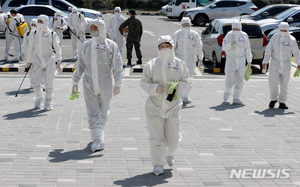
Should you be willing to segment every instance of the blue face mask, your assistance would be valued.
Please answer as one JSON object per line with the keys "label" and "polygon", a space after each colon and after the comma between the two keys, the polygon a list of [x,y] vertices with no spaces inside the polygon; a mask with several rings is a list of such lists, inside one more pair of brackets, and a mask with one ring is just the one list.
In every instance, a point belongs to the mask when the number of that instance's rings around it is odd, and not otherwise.
{"label": "blue face mask", "polygon": [[94,37],[98,37],[99,35],[99,31],[97,30],[91,30],[91,36]]}

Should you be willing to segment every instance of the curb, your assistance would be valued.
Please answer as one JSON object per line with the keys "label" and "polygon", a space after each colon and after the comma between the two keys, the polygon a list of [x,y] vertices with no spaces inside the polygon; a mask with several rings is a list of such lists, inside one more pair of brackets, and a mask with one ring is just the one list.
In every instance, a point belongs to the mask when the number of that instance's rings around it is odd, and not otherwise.
{"label": "curb", "polygon": [[18,72],[18,68],[16,67],[1,67],[0,70],[0,72]]}
{"label": "curb", "polygon": [[[158,13],[149,13],[144,12],[140,13],[137,13],[137,15],[153,15],[151,16],[161,15]],[[100,14],[110,14],[108,13],[113,14],[113,12],[112,12],[103,12]],[[127,12],[126,14],[128,15],[130,13]]]}
{"label": "curb", "polygon": [[211,69],[204,69],[204,72],[207,73],[224,73],[224,68],[215,68]]}

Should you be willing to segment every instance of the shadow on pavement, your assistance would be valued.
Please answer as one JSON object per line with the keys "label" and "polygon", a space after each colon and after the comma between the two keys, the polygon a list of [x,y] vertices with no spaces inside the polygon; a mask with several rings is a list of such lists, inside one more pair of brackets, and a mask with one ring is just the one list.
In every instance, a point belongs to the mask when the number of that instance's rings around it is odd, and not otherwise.
{"label": "shadow on pavement", "polygon": [[217,111],[224,111],[230,109],[234,109],[243,107],[246,105],[232,104],[228,103],[230,102],[222,102],[221,104],[216,106],[210,107],[210,109],[213,109]]}
{"label": "shadow on pavement", "polygon": [[266,117],[273,117],[277,115],[291,115],[296,113],[292,112],[285,112],[285,110],[283,109],[273,109],[267,108],[269,109],[264,110],[260,112],[261,111],[255,111],[255,113],[262,115],[264,115]]}
{"label": "shadow on pavement", "polygon": [[70,160],[81,160],[95,158],[101,157],[104,155],[100,154],[101,155],[97,154],[98,155],[94,154],[93,156],[93,151],[92,153],[90,149],[91,143],[91,142],[82,150],[77,150],[65,152],[63,152],[63,149],[55,149],[55,150],[50,152],[48,156],[54,159],[48,160],[51,162],[64,162]]}
{"label": "shadow on pavement", "polygon": [[[23,89],[18,92],[18,96],[20,94],[28,94],[33,93],[33,89],[29,88],[25,88],[27,89]],[[7,95],[15,95],[17,92],[17,90],[13,91],[10,91],[4,93]]]}
{"label": "shadow on pavement", "polygon": [[7,114],[3,116],[4,118],[4,120],[13,120],[23,118],[30,118],[43,116],[47,115],[42,113],[48,112],[44,110],[39,110],[32,108],[27,110],[14,113]]}
{"label": "shadow on pavement", "polygon": [[165,170],[163,175],[156,176],[152,173],[153,172],[140,175],[135,176],[130,178],[127,178],[123,180],[118,180],[114,182],[115,185],[122,186],[153,186],[163,184],[165,184],[169,182],[165,180],[172,177],[171,169],[167,169]]}

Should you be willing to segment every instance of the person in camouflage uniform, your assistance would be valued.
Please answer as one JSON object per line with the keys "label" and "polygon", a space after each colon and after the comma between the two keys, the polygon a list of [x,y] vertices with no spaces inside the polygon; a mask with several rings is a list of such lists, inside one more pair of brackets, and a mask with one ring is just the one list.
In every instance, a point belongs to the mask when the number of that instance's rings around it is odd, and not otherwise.
{"label": "person in camouflage uniform", "polygon": [[124,22],[120,25],[119,29],[122,35],[124,34],[123,31],[124,28],[128,26],[129,31],[127,37],[126,43],[127,53],[127,57],[128,61],[127,65],[131,65],[132,52],[133,46],[135,47],[136,55],[138,59],[137,64],[142,64],[142,55],[140,49],[140,44],[141,38],[143,31],[142,25],[141,21],[135,18],[136,13],[135,10],[130,10],[129,12],[130,18],[129,18]]}

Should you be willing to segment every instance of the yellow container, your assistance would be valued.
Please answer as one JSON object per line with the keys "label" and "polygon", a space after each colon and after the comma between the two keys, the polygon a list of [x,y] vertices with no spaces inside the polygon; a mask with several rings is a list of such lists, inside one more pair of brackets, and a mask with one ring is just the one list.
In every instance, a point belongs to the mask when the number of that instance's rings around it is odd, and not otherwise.
{"label": "yellow container", "polygon": [[21,36],[22,37],[23,37],[25,33],[29,30],[29,28],[26,22],[22,22],[24,23],[20,23],[18,27],[17,25],[17,29],[19,33]]}

